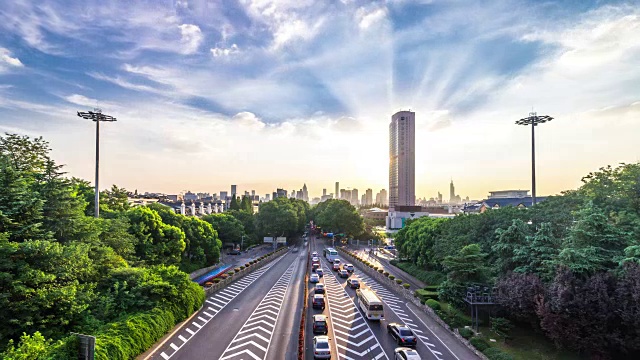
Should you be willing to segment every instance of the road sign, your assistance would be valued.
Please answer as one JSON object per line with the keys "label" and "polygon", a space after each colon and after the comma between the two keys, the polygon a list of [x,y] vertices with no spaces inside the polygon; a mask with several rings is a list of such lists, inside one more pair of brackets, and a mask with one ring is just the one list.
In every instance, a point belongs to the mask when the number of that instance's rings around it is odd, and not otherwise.
{"label": "road sign", "polygon": [[277,243],[280,244],[286,244],[286,239],[288,238],[284,237],[277,237],[276,240]]}

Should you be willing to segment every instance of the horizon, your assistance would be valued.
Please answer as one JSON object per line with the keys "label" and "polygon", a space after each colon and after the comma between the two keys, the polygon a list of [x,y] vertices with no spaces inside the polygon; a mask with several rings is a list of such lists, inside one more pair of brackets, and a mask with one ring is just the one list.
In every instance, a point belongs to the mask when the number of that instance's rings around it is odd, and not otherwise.
{"label": "horizon", "polygon": [[401,108],[416,111],[416,197],[429,199],[440,192],[448,199],[448,183],[452,177],[458,195],[481,201],[491,191],[510,189],[531,190],[531,130],[514,124],[533,110],[556,119],[536,128],[537,196],[554,195],[580,186],[582,177],[607,165],[640,162],[640,149],[636,144],[640,126],[640,8],[624,1],[559,3],[527,1],[491,1],[482,5],[448,1],[395,1],[315,3],[311,1],[244,1],[221,4],[199,1],[139,2],[116,5],[94,1],[55,1],[44,4],[12,2],[0,10],[0,126],[0,131],[42,137],[50,143],[53,157],[71,175],[93,182],[95,126],[75,114],[98,107],[119,121],[101,126],[101,189],[116,185],[131,190],[177,194],[183,191],[218,193],[236,183],[239,194],[253,190],[262,197],[278,188],[299,190],[306,182],[311,199],[336,187],[378,191],[388,188],[388,127],[392,114]]}

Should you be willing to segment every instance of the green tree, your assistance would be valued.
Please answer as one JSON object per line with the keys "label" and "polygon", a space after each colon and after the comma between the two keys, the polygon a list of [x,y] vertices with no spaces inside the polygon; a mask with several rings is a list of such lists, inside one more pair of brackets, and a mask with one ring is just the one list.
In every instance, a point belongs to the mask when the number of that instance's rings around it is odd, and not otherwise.
{"label": "green tree", "polygon": [[184,232],[177,227],[165,224],[157,212],[147,207],[136,207],[126,212],[130,224],[129,228],[129,232],[135,236],[137,241],[135,247],[137,257],[146,263],[151,264],[176,264],[180,263],[182,254],[186,246]]}
{"label": "green tree", "polygon": [[116,185],[112,185],[112,187],[108,190],[101,191],[100,198],[100,210],[110,211],[115,212],[123,212],[129,210],[130,206],[128,199],[129,192],[125,188],[120,188]]}
{"label": "green tree", "polygon": [[549,223],[542,223],[534,236],[527,237],[526,243],[522,246],[517,247],[514,251],[513,258],[513,262],[520,265],[513,271],[517,272],[538,274],[542,278],[549,281],[553,279],[554,273],[554,264],[557,256],[560,250],[560,241],[555,238],[552,225]]}
{"label": "green tree", "polygon": [[226,244],[237,244],[241,243],[243,234],[245,236],[244,228],[241,222],[231,215],[224,213],[219,213],[203,216],[202,220],[210,224],[217,233],[223,245]]}
{"label": "green tree", "polygon": [[347,200],[341,200],[331,199],[322,203],[323,205],[319,212],[315,213],[315,223],[324,229],[333,231],[335,233],[344,233],[350,236],[356,237],[364,232],[364,223],[362,218],[354,207]]}
{"label": "green tree", "polygon": [[526,246],[530,231],[526,223],[519,219],[514,219],[511,225],[506,229],[500,229],[496,230],[496,239],[495,243],[491,248],[493,255],[496,259],[495,263],[495,267],[498,273],[504,273],[511,271],[520,266],[525,264],[522,262],[515,262],[522,257],[514,257],[515,252],[522,252],[522,248]]}
{"label": "green tree", "polygon": [[36,332],[31,336],[24,333],[20,338],[20,342],[18,346],[14,346],[14,342],[13,339],[9,340],[8,346],[5,352],[0,354],[4,360],[43,360],[48,359],[47,353],[52,345],[52,339],[46,339],[40,332]]}
{"label": "green tree", "polygon": [[283,197],[279,197],[271,201],[263,203],[260,205],[256,220],[259,234],[266,236],[283,236],[290,237],[299,233],[298,209],[289,199]]}
{"label": "green tree", "polygon": [[253,205],[252,201],[249,196],[243,196],[239,207],[239,210],[244,212],[252,214],[253,212]]}
{"label": "green tree", "polygon": [[229,207],[230,210],[241,210],[240,202],[238,198],[239,197],[233,196],[230,204]]}

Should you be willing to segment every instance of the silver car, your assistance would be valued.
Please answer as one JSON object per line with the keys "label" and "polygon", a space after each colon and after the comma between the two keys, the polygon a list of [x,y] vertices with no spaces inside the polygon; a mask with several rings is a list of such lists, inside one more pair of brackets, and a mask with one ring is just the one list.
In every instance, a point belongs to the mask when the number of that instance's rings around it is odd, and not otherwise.
{"label": "silver car", "polygon": [[397,360],[421,360],[421,358],[416,350],[406,347],[399,347],[394,350],[394,359]]}
{"label": "silver car", "polygon": [[331,359],[331,350],[329,342],[329,336],[315,336],[313,340],[314,359]]}

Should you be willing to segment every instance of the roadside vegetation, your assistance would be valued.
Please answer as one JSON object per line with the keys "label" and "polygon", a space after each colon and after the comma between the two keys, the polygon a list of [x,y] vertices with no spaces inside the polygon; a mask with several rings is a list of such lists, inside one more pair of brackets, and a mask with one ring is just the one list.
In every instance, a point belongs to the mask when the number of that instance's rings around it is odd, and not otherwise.
{"label": "roadside vegetation", "polygon": [[[408,261],[393,264],[432,286],[424,291],[430,299],[437,290],[437,302],[432,301],[445,321],[460,328],[471,324],[463,299],[469,286],[495,287],[495,300],[500,306],[485,317],[484,326],[486,330],[496,321],[514,325],[504,326],[503,331],[490,329],[492,336],[505,340],[500,345],[488,343],[488,348],[483,351],[490,359],[516,358],[521,359],[546,358],[535,354],[536,346],[523,340],[527,337],[538,344],[542,337],[553,343],[560,354],[564,350],[578,354],[581,358],[612,359],[639,358],[640,352],[640,257],[640,163],[603,168],[584,177],[581,188],[550,197],[530,209],[524,210],[509,207],[472,215],[459,215],[452,219],[421,218],[412,221],[394,236],[400,258]],[[489,334],[483,329],[483,335],[473,342],[479,343]]]}

